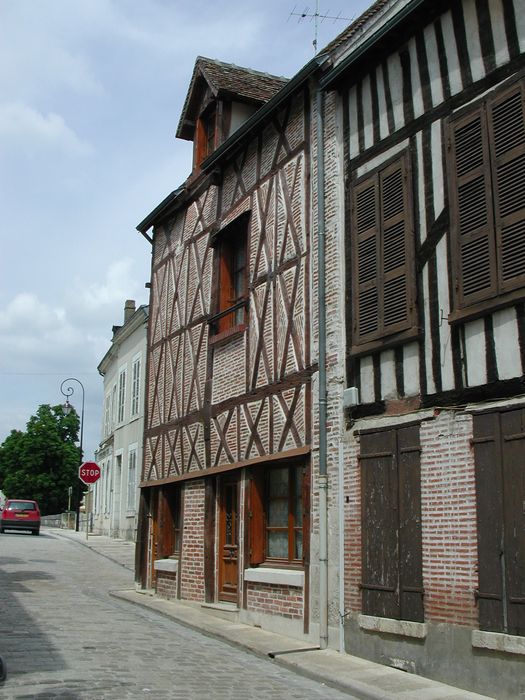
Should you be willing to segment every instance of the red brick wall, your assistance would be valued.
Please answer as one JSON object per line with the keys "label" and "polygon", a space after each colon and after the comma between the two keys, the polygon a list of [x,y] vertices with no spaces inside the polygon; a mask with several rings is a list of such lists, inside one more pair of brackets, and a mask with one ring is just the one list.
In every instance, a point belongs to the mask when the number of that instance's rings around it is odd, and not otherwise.
{"label": "red brick wall", "polygon": [[177,599],[177,574],[174,572],[158,571],[156,577],[156,584],[155,589],[158,597],[168,599]]}
{"label": "red brick wall", "polygon": [[282,617],[293,619],[302,619],[303,615],[303,592],[301,588],[258,583],[249,582],[247,588],[247,608],[249,611],[266,614],[278,615]]}
{"label": "red brick wall", "polygon": [[181,598],[189,600],[204,601],[204,500],[205,492],[203,480],[187,481],[185,486],[184,497],[184,517],[181,562],[180,566],[181,584]]}
{"label": "red brick wall", "polygon": [[423,570],[425,594],[425,617],[430,621],[476,626],[478,617],[473,592],[477,587],[477,537],[474,459],[470,444],[472,432],[472,419],[470,415],[448,411],[440,413],[435,419],[421,423],[422,534],[423,538]]}

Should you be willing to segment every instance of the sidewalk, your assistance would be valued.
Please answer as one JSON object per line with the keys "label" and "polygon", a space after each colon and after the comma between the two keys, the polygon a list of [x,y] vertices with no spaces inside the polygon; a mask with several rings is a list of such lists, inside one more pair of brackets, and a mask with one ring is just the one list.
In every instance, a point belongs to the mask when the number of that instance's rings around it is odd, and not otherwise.
{"label": "sidewalk", "polygon": [[[181,624],[260,656],[272,658],[276,662],[298,673],[339,689],[363,700],[488,700],[486,696],[473,693],[346,654],[341,654],[332,649],[322,650],[307,647],[297,640],[239,623],[233,623],[215,617],[199,606],[156,598],[150,594],[131,590],[113,591],[112,595],[126,601],[149,608]],[[92,534],[86,539],[86,533],[45,527],[44,532],[70,539],[134,571],[135,544],[125,541]]]}

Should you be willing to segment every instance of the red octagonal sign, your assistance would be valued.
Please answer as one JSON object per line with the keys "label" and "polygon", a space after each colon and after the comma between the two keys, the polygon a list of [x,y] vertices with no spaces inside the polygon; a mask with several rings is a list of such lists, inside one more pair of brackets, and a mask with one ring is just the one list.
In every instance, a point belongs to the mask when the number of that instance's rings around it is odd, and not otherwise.
{"label": "red octagonal sign", "polygon": [[95,483],[99,479],[101,475],[101,471],[99,466],[94,462],[85,462],[80,466],[79,471],[79,477],[81,481],[88,485]]}

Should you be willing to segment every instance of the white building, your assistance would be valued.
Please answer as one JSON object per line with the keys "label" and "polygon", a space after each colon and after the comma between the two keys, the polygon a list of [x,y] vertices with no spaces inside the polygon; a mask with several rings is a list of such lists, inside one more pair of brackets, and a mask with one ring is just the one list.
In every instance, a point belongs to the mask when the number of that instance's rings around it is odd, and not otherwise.
{"label": "white building", "polygon": [[111,346],[97,368],[104,379],[104,399],[101,442],[96,453],[96,460],[102,471],[101,477],[94,487],[92,503],[92,529],[94,533],[131,540],[135,540],[139,494],[138,486],[142,461],[142,449],[144,418],[144,390],[148,311],[148,306],[141,305],[137,310],[134,300],[126,300],[124,310],[124,325],[114,326]]}

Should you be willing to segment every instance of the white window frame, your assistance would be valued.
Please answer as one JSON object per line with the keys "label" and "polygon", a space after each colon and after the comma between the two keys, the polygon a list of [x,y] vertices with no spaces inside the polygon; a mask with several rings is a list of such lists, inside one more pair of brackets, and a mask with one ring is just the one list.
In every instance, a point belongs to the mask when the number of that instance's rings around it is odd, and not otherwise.
{"label": "white window frame", "polygon": [[131,411],[130,415],[133,417],[139,415],[140,410],[140,386],[141,372],[142,368],[141,355],[135,356],[132,361],[131,380]]}
{"label": "white window frame", "polygon": [[123,423],[125,418],[125,409],[126,387],[126,382],[127,376],[126,367],[124,367],[119,370],[118,387],[118,405],[117,422],[119,425]]}
{"label": "white window frame", "polygon": [[137,477],[138,457],[138,443],[134,443],[128,447],[127,491],[127,512],[135,512],[136,508]]}

